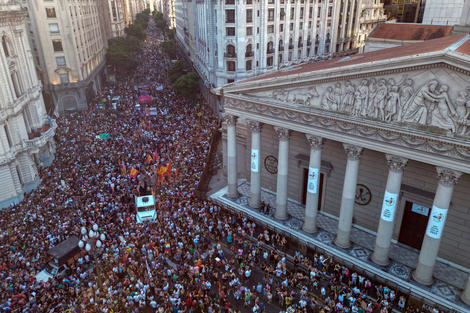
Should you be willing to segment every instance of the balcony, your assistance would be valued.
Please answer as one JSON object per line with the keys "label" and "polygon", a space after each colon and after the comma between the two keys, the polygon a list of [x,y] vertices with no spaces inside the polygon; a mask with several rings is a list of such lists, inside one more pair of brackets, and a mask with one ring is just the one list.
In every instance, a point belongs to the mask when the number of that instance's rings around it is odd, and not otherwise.
{"label": "balcony", "polygon": [[267,49],[267,54],[271,54],[275,53],[275,49],[273,48],[269,49]]}
{"label": "balcony", "polygon": [[245,53],[245,57],[252,57],[254,54],[254,52],[252,51],[248,51]]}
{"label": "balcony", "polygon": [[35,130],[35,131],[28,134],[28,139],[24,141],[24,148],[31,150],[31,152],[35,153],[39,152],[40,148],[47,144],[48,141],[54,136],[57,125],[54,120],[51,120],[53,125],[52,128],[48,122],[45,122],[44,126]]}
{"label": "balcony", "polygon": [[236,54],[237,53],[224,53],[224,57],[227,58],[235,58],[237,57]]}
{"label": "balcony", "polygon": [[294,45],[293,44],[289,44],[289,49],[294,49]]}

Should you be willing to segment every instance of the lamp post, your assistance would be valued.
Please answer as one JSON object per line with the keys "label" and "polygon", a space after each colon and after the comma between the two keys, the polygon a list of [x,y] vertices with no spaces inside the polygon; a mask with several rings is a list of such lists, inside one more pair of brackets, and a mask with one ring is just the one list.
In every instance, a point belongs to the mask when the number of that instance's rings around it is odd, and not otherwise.
{"label": "lamp post", "polygon": [[102,285],[100,269],[99,263],[97,259],[97,254],[103,245],[106,238],[105,234],[99,232],[99,228],[97,224],[93,224],[92,228],[88,232],[85,227],[81,227],[81,231],[82,237],[78,244],[80,248],[85,247],[86,251],[92,254],[93,258],[96,263],[96,275],[98,276],[98,280],[99,288],[102,289]]}

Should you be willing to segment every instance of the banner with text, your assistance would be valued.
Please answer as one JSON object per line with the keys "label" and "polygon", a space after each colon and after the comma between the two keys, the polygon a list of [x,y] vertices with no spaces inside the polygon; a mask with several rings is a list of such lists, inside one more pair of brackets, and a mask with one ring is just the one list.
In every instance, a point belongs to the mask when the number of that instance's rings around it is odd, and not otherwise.
{"label": "banner with text", "polygon": [[442,209],[438,208],[435,206],[433,206],[432,209],[429,219],[426,232],[427,235],[433,238],[439,239],[441,237],[443,228],[445,223],[446,213],[447,215],[447,209]]}
{"label": "banner with text", "polygon": [[258,172],[259,170],[259,151],[256,149],[252,149],[251,152],[251,168],[252,172]]}
{"label": "banner with text", "polygon": [[307,191],[310,193],[317,193],[318,191],[318,181],[319,169],[310,167],[309,170],[308,178],[308,182]]}
{"label": "banner with text", "polygon": [[396,207],[397,198],[397,194],[394,194],[387,191],[385,191],[381,214],[381,218],[386,221],[391,222],[393,221]]}

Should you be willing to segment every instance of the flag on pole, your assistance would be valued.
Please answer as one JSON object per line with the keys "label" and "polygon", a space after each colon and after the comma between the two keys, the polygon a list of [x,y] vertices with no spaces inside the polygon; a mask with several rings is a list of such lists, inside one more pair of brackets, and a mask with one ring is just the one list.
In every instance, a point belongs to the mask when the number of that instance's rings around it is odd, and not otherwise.
{"label": "flag on pole", "polygon": [[150,163],[152,161],[152,157],[149,155],[148,155],[145,161],[146,163]]}
{"label": "flag on pole", "polygon": [[138,176],[136,175],[140,172],[136,169],[134,168],[131,168],[129,174],[130,177],[134,177],[134,178]]}
{"label": "flag on pole", "polygon": [[166,170],[164,174],[167,176],[169,176],[171,179],[171,170],[172,172],[171,165],[171,160],[170,160],[167,165],[166,168]]}

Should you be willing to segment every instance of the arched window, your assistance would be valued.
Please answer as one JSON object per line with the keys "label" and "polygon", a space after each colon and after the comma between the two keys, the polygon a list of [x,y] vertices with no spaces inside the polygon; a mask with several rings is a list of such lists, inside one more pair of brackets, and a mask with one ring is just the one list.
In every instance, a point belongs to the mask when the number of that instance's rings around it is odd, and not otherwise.
{"label": "arched window", "polygon": [[303,45],[303,39],[301,35],[298,40],[298,47],[302,47]]}
{"label": "arched window", "polygon": [[232,45],[227,45],[227,56],[230,57],[235,57],[236,55],[235,51],[235,47]]}
{"label": "arched window", "polygon": [[307,46],[311,46],[311,36],[309,35],[307,39]]}
{"label": "arched window", "polygon": [[269,43],[268,41],[267,48],[267,52],[268,54],[273,53],[274,53],[274,50],[273,43],[271,40]]}
{"label": "arched window", "polygon": [[284,50],[284,44],[282,38],[279,42],[279,49],[277,50],[281,51]]}
{"label": "arched window", "polygon": [[252,44],[248,44],[246,47],[246,57],[253,56]]}
{"label": "arched window", "polygon": [[291,37],[289,40],[289,49],[293,49],[293,40]]}
{"label": "arched window", "polygon": [[7,37],[4,35],[2,38],[2,44],[5,56],[8,57],[10,56],[10,51],[9,46],[7,41]]}

